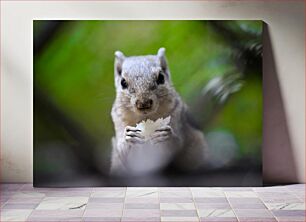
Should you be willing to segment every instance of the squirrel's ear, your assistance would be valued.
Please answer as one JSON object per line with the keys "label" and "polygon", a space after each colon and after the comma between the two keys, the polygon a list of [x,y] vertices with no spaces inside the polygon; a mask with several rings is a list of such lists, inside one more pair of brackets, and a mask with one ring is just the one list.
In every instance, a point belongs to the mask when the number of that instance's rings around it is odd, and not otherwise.
{"label": "squirrel's ear", "polygon": [[121,75],[122,69],[122,65],[125,58],[124,54],[120,51],[116,51],[115,54],[115,74],[120,75]]}
{"label": "squirrel's ear", "polygon": [[168,70],[166,57],[165,54],[165,50],[166,52],[165,48],[160,48],[158,51],[157,55],[159,59],[162,70],[166,73],[167,73],[167,68]]}
{"label": "squirrel's ear", "polygon": [[160,57],[164,57],[165,55],[165,47],[164,49],[163,47],[159,49],[157,55]]}

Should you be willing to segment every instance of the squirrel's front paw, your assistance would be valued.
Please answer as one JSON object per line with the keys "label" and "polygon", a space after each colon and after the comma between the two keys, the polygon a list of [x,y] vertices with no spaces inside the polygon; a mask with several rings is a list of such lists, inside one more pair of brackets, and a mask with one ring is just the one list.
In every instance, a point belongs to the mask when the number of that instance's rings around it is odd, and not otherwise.
{"label": "squirrel's front paw", "polygon": [[135,127],[127,126],[125,129],[124,134],[126,142],[133,143],[144,143],[144,138],[141,134],[141,130],[140,130]]}
{"label": "squirrel's front paw", "polygon": [[170,139],[174,134],[172,128],[169,126],[164,126],[164,127],[157,129],[154,133],[152,137],[152,142],[156,144],[157,143],[164,142]]}

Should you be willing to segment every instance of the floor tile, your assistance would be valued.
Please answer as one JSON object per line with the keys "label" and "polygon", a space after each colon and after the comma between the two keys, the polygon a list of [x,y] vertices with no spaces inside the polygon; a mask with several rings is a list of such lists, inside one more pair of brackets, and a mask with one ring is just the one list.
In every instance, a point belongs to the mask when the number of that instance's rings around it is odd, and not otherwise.
{"label": "floor tile", "polygon": [[42,201],[37,207],[36,209],[39,210],[61,210],[80,209],[85,209],[85,207],[88,201],[88,197],[79,197],[75,196],[77,197],[45,197]]}
{"label": "floor tile", "polygon": [[242,198],[247,197],[255,197],[256,199],[257,195],[255,192],[249,191],[226,191],[225,193],[226,197],[244,197]]}
{"label": "floor tile", "polygon": [[8,221],[25,221],[28,217],[31,214],[32,210],[26,209],[2,209],[1,212],[1,221],[5,222]]}
{"label": "floor tile", "polygon": [[182,198],[186,197],[188,198],[192,198],[192,195],[190,191],[160,191],[159,196],[163,198],[167,198],[168,197],[172,198],[173,197],[178,198],[182,197]]}
{"label": "floor tile", "polygon": [[236,215],[239,219],[242,218],[274,218],[272,214],[269,210],[265,209],[234,209],[234,211]]}
{"label": "floor tile", "polygon": [[111,198],[115,197],[116,199],[116,197],[123,198],[125,197],[125,192],[127,191],[123,190],[117,190],[113,191],[98,191],[92,192],[91,197],[102,197]]}
{"label": "floor tile", "polygon": [[125,203],[152,203],[157,204],[159,203],[159,199],[157,198],[126,198],[125,201]]}
{"label": "floor tile", "polygon": [[90,203],[122,203],[124,202],[124,198],[106,198],[90,197],[88,201]]}
{"label": "floor tile", "polygon": [[211,190],[218,191],[223,191],[224,188],[222,187],[190,187],[190,189],[192,192],[195,191],[207,191]]}
{"label": "floor tile", "polygon": [[223,202],[225,203],[195,203],[195,206],[199,209],[230,209],[231,207],[229,203],[227,202]]}
{"label": "floor tile", "polygon": [[7,197],[2,196],[0,197],[1,207],[8,201],[10,197],[5,196]]}
{"label": "floor tile", "polygon": [[200,217],[206,217],[204,218],[209,217],[235,217],[235,215],[233,211],[234,210],[228,209],[199,209],[198,212]]}
{"label": "floor tile", "polygon": [[15,192],[13,196],[11,197],[16,199],[29,198],[41,198],[45,197],[45,194],[44,193],[36,192],[31,192],[21,191],[17,191],[19,192]]}
{"label": "floor tile", "polygon": [[126,193],[126,198],[158,198],[158,192],[142,191],[144,192],[132,192]]}
{"label": "floor tile", "polygon": [[145,218],[156,217],[160,217],[160,210],[158,209],[124,209],[123,213],[123,217],[136,217]]}
{"label": "floor tile", "polygon": [[265,204],[269,210],[305,210],[305,203],[267,203]]}
{"label": "floor tile", "polygon": [[48,192],[44,192],[47,197],[72,197],[76,196],[83,197],[88,197],[92,194],[91,193],[90,191],[46,191]]}
{"label": "floor tile", "polygon": [[27,191],[35,189],[34,188],[32,183],[25,183],[27,184],[22,184],[21,188],[19,189],[22,191]]}
{"label": "floor tile", "polygon": [[270,198],[262,198],[262,201],[265,203],[294,203],[303,202],[303,201],[297,198],[290,198],[292,199],[277,197],[272,197]]}
{"label": "floor tile", "polygon": [[128,186],[126,193],[126,198],[158,198],[158,189],[156,188],[129,188]]}
{"label": "floor tile", "polygon": [[269,186],[267,187],[259,187],[253,188],[254,191],[259,193],[262,192],[271,192],[286,193],[288,192],[288,190],[286,186]]}
{"label": "floor tile", "polygon": [[290,203],[303,202],[300,200],[294,195],[288,192],[286,193],[278,193],[274,192],[268,193],[264,192],[262,193],[258,193],[258,195],[263,202],[268,203]]}
{"label": "floor tile", "polygon": [[251,187],[225,187],[221,189],[223,190],[221,191],[237,191],[235,192],[240,191],[250,191],[254,192],[253,188]]}
{"label": "floor tile", "polygon": [[267,209],[267,207],[262,203],[239,203],[235,202],[230,204],[233,209]]}
{"label": "floor tile", "polygon": [[238,222],[237,218],[233,217],[201,217],[200,220],[202,222]]}
{"label": "floor tile", "polygon": [[278,221],[274,218],[259,218],[245,217],[241,217],[243,218],[239,218],[239,222],[276,222]]}
{"label": "floor tile", "polygon": [[2,208],[3,209],[35,209],[38,205],[38,203],[32,204],[34,203],[28,203],[24,204],[20,203],[9,203],[5,204]]}
{"label": "floor tile", "polygon": [[300,218],[292,217],[280,217],[282,218],[277,218],[277,221],[280,222],[304,222],[306,221],[305,218],[301,217]]}
{"label": "floor tile", "polygon": [[160,203],[193,203],[193,198],[183,197],[176,198],[172,197],[160,197]]}
{"label": "floor tile", "polygon": [[199,222],[199,218],[197,217],[161,217],[161,221],[164,222]]}
{"label": "floor tile", "polygon": [[208,198],[202,197],[195,197],[194,200],[196,203],[228,203],[228,200],[224,197],[206,197]]}
{"label": "floor tile", "polygon": [[86,209],[123,209],[124,204],[122,203],[94,203],[90,202],[88,203],[87,204]]}
{"label": "floor tile", "polygon": [[76,209],[78,210],[39,210],[35,209],[37,210],[33,210],[29,218],[65,218],[69,218],[82,217],[84,212],[84,210]]}
{"label": "floor tile", "polygon": [[10,198],[7,202],[7,203],[16,204],[39,204],[43,199],[43,197],[34,198],[30,197],[32,198]]}
{"label": "floor tile", "polygon": [[239,198],[229,197],[228,200],[230,204],[236,204],[234,203],[241,204],[254,204],[258,203],[259,204],[263,202],[258,198],[241,198],[241,197]]}
{"label": "floor tile", "polygon": [[0,187],[1,192],[4,191],[16,191],[21,189],[21,187],[25,184],[1,184]]}
{"label": "floor tile", "polygon": [[121,221],[121,217],[83,217],[82,220],[84,222],[119,222]]}
{"label": "floor tile", "polygon": [[294,191],[296,192],[292,192],[290,193],[296,196],[296,197],[303,200],[304,203],[305,201],[305,191]]}
{"label": "floor tile", "polygon": [[159,188],[157,187],[127,187],[126,190],[128,192],[143,192],[141,191],[150,192],[158,192],[159,190]]}
{"label": "floor tile", "polygon": [[86,209],[84,213],[84,217],[121,217],[122,215],[123,209]]}
{"label": "floor tile", "polygon": [[161,210],[161,216],[164,217],[196,217],[197,215],[197,211],[195,210]]}
{"label": "floor tile", "polygon": [[31,216],[26,220],[29,222],[69,222],[67,221],[72,222],[72,221],[75,222],[79,222],[83,220],[83,218],[81,217],[68,216],[66,217],[31,217]]}
{"label": "floor tile", "polygon": [[290,191],[294,192],[295,191],[300,191],[305,192],[306,188],[305,184],[291,184],[293,185],[289,185],[283,186]]}
{"label": "floor tile", "polygon": [[186,187],[160,187],[157,189],[161,192],[162,191],[167,192],[165,191],[174,192],[184,192],[189,191],[190,193],[191,189],[192,188]]}
{"label": "floor tile", "polygon": [[304,217],[305,219],[305,210],[272,210],[272,213],[277,217]]}
{"label": "floor tile", "polygon": [[137,221],[142,222],[159,222],[161,220],[160,217],[123,217],[121,221],[122,222],[139,222]]}
{"label": "floor tile", "polygon": [[125,191],[128,189],[125,187],[92,187],[92,190],[93,192],[98,191],[106,191],[110,192],[115,191]]}
{"label": "floor tile", "polygon": [[196,197],[223,197],[225,196],[224,192],[220,189],[208,188],[201,188],[197,189],[191,189],[192,191],[193,196]]}
{"label": "floor tile", "polygon": [[193,203],[160,203],[160,209],[163,210],[195,210],[196,208],[195,209],[195,204]]}
{"label": "floor tile", "polygon": [[160,204],[156,203],[126,203],[124,206],[125,209],[160,209]]}

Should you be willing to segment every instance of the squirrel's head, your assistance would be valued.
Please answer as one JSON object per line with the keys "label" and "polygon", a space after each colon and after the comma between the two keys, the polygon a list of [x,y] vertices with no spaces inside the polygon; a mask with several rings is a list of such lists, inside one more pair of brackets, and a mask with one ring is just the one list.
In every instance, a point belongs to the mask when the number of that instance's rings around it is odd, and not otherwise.
{"label": "squirrel's head", "polygon": [[170,105],[173,99],[172,90],[173,90],[170,78],[170,74],[165,55],[165,49],[161,47],[156,55],[136,56],[126,57],[122,52],[118,51],[115,52],[115,84],[117,92],[117,97],[124,106],[124,108],[134,112],[140,115],[144,115],[145,116],[155,112],[162,106],[168,103]]}

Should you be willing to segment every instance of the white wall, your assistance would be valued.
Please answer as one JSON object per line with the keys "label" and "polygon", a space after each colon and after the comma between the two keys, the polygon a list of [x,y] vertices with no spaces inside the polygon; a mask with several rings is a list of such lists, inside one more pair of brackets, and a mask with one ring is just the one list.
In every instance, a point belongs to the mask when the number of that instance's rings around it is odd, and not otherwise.
{"label": "white wall", "polygon": [[[305,28],[304,1],[289,1],[178,1],[127,2],[123,1],[114,2],[100,1],[91,2],[85,1],[45,1],[1,1],[1,132],[1,176],[3,182],[32,182],[33,128],[33,82],[32,67],[33,60],[32,53],[33,49],[32,23],[33,19],[122,19],[261,19],[268,24],[271,38],[275,62],[282,95],[295,164],[299,181],[304,183],[305,167],[305,45]],[[277,164],[286,166],[286,158],[278,160]],[[270,174],[275,174],[279,173],[274,166]],[[277,153],[277,146],[273,148]]]}

